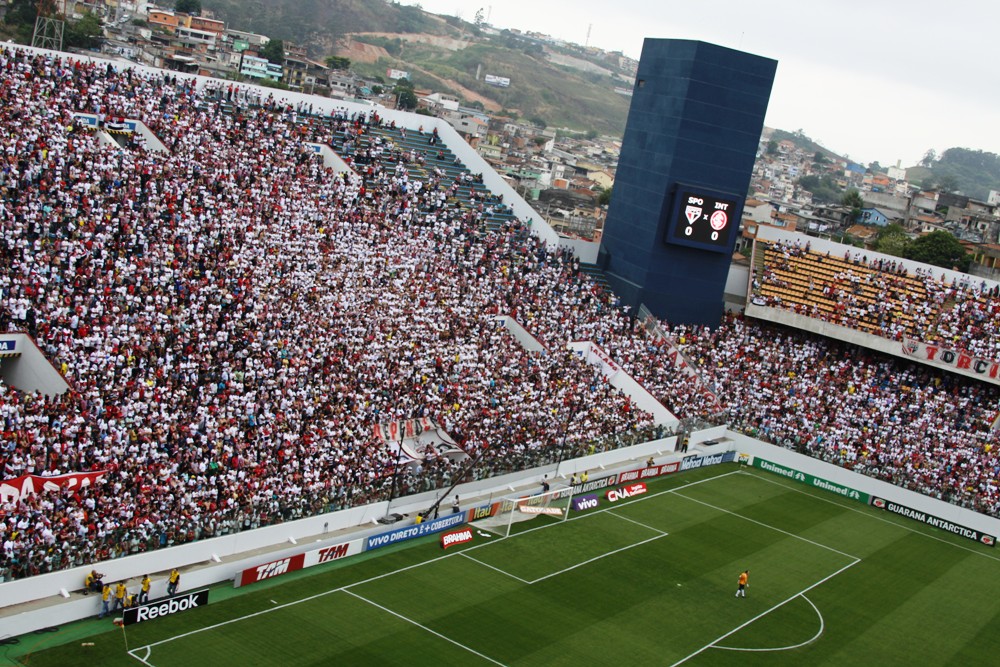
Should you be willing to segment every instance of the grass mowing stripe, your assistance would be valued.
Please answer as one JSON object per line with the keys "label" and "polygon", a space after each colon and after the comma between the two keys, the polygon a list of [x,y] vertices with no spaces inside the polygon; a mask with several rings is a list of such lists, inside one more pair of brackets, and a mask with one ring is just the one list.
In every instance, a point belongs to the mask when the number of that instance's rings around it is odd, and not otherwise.
{"label": "grass mowing stripe", "polygon": [[769,652],[791,650],[803,647],[814,642],[823,634],[825,627],[825,623],[823,615],[813,602],[803,594],[798,595],[812,607],[820,621],[820,627],[816,634],[811,638],[803,642],[793,645],[781,647],[767,648],[746,648],[725,646],[713,645],[711,648],[719,650],[738,651],[743,652]]}
{"label": "grass mowing stripe", "polygon": [[856,558],[853,562],[843,567],[803,590],[793,595],[717,638],[712,642],[672,664],[671,667],[675,667],[684,663],[692,658],[713,647],[717,643],[723,640],[784,605],[798,597],[801,596],[852,567],[862,561]]}
{"label": "grass mowing stripe", "polygon": [[633,523],[658,533],[662,535],[667,535],[666,532],[630,518],[620,513],[613,512],[609,512],[609,516],[613,516],[620,519]]}
{"label": "grass mowing stripe", "polygon": [[[351,587],[371,582],[451,557],[486,546],[491,543],[487,542],[473,546],[463,550],[446,554],[372,577],[340,587],[332,589],[303,598],[207,626],[151,643],[139,648],[150,648],[210,630],[216,629],[237,622],[322,597],[334,593],[344,591]],[[739,470],[712,476],[687,484],[680,488],[686,488],[699,484],[739,473]],[[628,502],[624,506],[647,499],[674,492],[679,489],[669,489],[664,491],[644,496]],[[520,535],[563,523],[548,523],[519,532],[514,535]],[[608,508],[604,510],[599,510],[568,519],[577,520],[607,512],[614,508]]]}
{"label": "grass mowing stripe", "polygon": [[503,663],[497,661],[481,653],[425,626],[409,618],[391,610],[351,591],[345,589],[343,592],[371,605],[440,638],[493,664],[504,667]]}
{"label": "grass mowing stripe", "polygon": [[497,567],[475,558],[463,552],[460,552],[462,556],[481,565],[514,579],[528,586],[531,582]]}
{"label": "grass mowing stripe", "polygon": [[1000,562],[1000,557],[963,545],[925,531],[916,529],[885,517],[876,515],[870,508],[866,511],[855,506],[843,504],[832,499],[785,483],[778,479],[770,479],[770,474],[760,474],[756,472],[744,471],[737,472],[786,489],[836,506],[841,508],[899,528],[906,531],[932,539],[986,558]]}
{"label": "grass mowing stripe", "polygon": [[310,596],[268,608],[249,614],[204,627],[151,643],[139,648],[149,648],[206,631],[216,629],[237,622],[317,599],[338,592],[346,592],[348,588],[371,582],[435,562],[458,555],[462,552],[453,552],[407,566],[340,587],[321,592]]}
{"label": "grass mowing stripe", "polygon": [[[94,648],[66,645],[27,657],[35,667],[87,664],[96,667],[144,667],[191,664],[194,655],[220,667],[314,666],[332,664],[434,665],[491,663],[423,629],[432,629],[501,663],[519,667],[548,667],[559,664],[612,664],[626,654],[638,664],[798,667],[852,664],[917,665],[991,664],[1000,651],[1000,601],[988,582],[1000,577],[997,557],[972,558],[978,546],[954,544],[962,540],[921,525],[908,527],[859,504],[756,471],[737,475],[735,464],[650,481],[649,492],[555,522],[546,516],[521,525],[536,538],[479,541],[443,552],[432,538],[371,552],[353,564],[234,599],[196,612],[128,630],[138,646],[222,621],[284,603],[350,587],[348,596],[328,596],[163,646],[124,652],[121,633],[98,635]],[[669,530],[669,537],[531,585],[525,583]],[[755,574],[753,596],[733,602],[731,575],[751,565]],[[862,558],[855,566],[837,573],[852,561],[843,554]],[[878,519],[878,524],[857,519],[858,514]],[[602,513],[609,517],[569,524]]]}
{"label": "grass mowing stripe", "polygon": [[661,533],[661,534],[633,544],[625,546],[589,559],[558,571],[554,572],[531,581],[530,584],[535,584],[555,576],[578,568],[604,558],[648,543],[665,537],[668,533]]}
{"label": "grass mowing stripe", "polygon": [[860,560],[858,557],[790,532],[770,525],[745,516],[736,512],[719,507],[710,503],[686,496],[677,492],[676,496],[717,510],[743,519],[756,524],[828,550],[851,559]]}

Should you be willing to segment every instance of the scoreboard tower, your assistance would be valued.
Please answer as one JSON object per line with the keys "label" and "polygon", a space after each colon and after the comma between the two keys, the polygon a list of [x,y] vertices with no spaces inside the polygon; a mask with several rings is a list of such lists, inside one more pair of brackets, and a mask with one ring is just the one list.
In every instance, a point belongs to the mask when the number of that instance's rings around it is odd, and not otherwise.
{"label": "scoreboard tower", "polygon": [[644,304],[654,314],[671,322],[718,326],[723,308],[723,295],[777,64],[774,60],[703,42],[647,38],[644,43],[599,257],[600,264],[616,293],[632,308]]}

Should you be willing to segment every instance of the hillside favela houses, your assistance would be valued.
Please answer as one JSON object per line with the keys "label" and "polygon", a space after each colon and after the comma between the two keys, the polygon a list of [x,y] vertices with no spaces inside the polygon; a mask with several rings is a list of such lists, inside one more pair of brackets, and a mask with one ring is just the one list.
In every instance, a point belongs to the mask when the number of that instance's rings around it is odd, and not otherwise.
{"label": "hillside favela houses", "polygon": [[[974,258],[969,272],[985,277],[1000,278],[1000,182],[983,201],[945,189],[924,189],[908,181],[904,166],[861,165],[810,142],[806,137],[765,128],[744,210],[737,259],[750,247],[760,228],[766,226],[870,246],[887,225],[900,225],[911,238],[942,229],[956,236]],[[270,36],[233,29],[207,11],[195,16],[140,0],[94,0],[84,3],[65,3],[66,15],[78,17],[89,11],[102,18],[104,34],[103,52],[122,60],[188,73],[280,86],[292,90],[344,99],[363,99],[392,108],[398,103],[391,86],[409,72],[390,68],[380,79],[369,79],[344,69],[334,69],[309,55],[305,48],[284,41],[282,63],[270,62],[265,56]],[[613,187],[620,139],[539,126],[535,122],[474,108],[444,90],[416,90],[419,112],[441,117],[454,127],[556,230],[567,237],[599,241]],[[634,74],[637,62],[619,54],[617,67],[627,77]],[[518,84],[512,78],[486,74],[485,82],[500,88]],[[542,44],[562,44],[547,35],[513,32]],[[860,206],[846,206],[841,197],[852,188],[860,195]],[[618,85],[615,92],[628,93],[630,87]]]}

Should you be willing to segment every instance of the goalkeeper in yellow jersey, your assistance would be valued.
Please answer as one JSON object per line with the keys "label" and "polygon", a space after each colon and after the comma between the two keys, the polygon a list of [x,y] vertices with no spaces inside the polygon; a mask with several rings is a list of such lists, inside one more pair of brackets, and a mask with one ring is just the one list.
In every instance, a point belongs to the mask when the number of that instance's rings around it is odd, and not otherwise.
{"label": "goalkeeper in yellow jersey", "polygon": [[748,580],[749,568],[740,574],[738,578],[738,589],[735,595],[737,597],[746,597],[746,589],[748,586]]}

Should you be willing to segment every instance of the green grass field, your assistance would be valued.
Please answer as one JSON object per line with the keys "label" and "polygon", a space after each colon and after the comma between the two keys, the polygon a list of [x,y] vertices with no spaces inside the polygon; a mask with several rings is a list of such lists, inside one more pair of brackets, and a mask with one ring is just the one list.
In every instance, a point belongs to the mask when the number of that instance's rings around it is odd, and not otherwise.
{"label": "green grass field", "polygon": [[[679,474],[651,483],[646,495],[576,515],[561,523],[544,516],[518,525],[519,532],[506,539],[480,537],[471,544],[442,552],[436,538],[390,548],[238,590],[217,586],[207,607],[127,628],[131,656],[125,649],[123,633],[106,622],[84,621],[39,641],[64,644],[42,650],[27,638],[7,652],[25,665],[291,665],[568,665],[625,663],[667,665],[989,665],[1000,652],[1000,559],[996,551],[781,478],[730,464]],[[734,598],[738,573],[750,568],[748,598]]]}

